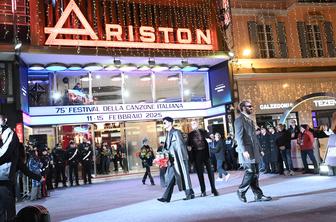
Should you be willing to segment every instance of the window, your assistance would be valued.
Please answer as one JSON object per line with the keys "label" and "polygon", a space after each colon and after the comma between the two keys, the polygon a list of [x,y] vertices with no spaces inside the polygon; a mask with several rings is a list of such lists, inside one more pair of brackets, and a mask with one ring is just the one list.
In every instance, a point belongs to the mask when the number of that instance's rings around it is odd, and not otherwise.
{"label": "window", "polygon": [[310,57],[323,57],[323,48],[321,34],[320,27],[317,25],[306,25],[307,37],[307,41],[309,53]]}
{"label": "window", "polygon": [[261,58],[273,58],[275,57],[275,53],[274,42],[272,35],[272,29],[271,25],[259,25],[257,26],[258,38],[258,44]]}

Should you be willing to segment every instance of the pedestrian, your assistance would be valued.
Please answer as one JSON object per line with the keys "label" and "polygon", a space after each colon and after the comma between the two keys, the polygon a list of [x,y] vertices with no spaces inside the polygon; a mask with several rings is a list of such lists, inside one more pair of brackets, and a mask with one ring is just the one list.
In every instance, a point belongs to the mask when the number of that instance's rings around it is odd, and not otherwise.
{"label": "pedestrian", "polygon": [[232,134],[230,133],[229,133],[225,140],[225,145],[226,155],[225,155],[229,169],[233,170],[237,170],[238,169],[237,158],[236,160],[237,153],[235,149],[236,147],[236,143],[234,139]]}
{"label": "pedestrian", "polygon": [[291,154],[291,134],[287,129],[286,131],[285,125],[281,124],[278,124],[277,128],[278,130],[277,136],[275,141],[280,152],[283,162],[281,161],[282,166],[284,161],[285,165],[285,169],[284,174],[285,176],[289,175],[293,175],[295,174],[294,171]]}
{"label": "pedestrian", "polygon": [[213,171],[216,172],[217,170],[217,162],[216,157],[213,151],[214,148],[215,150],[216,145],[215,136],[212,132],[209,136],[209,140],[208,144],[210,153],[211,164],[213,168]]}
{"label": "pedestrian", "polygon": [[175,184],[177,184],[180,191],[184,190],[186,195],[185,200],[194,199],[194,192],[192,188],[191,181],[189,173],[188,164],[188,156],[187,149],[184,142],[181,131],[177,130],[173,126],[174,119],[170,117],[163,117],[163,125],[167,132],[165,143],[165,148],[169,153],[169,164],[167,168],[166,176],[168,185],[162,197],[157,200],[163,202],[170,202],[173,191]]}
{"label": "pedestrian", "polygon": [[[168,167],[162,166],[161,166],[159,170],[161,171],[159,171],[160,179],[160,184],[162,188],[168,187],[167,186],[165,179],[165,175],[167,168]],[[165,143],[162,141],[161,141],[159,146],[157,150],[158,155],[160,155],[164,157],[164,147]]]}
{"label": "pedestrian", "polygon": [[191,128],[193,129],[188,135],[187,145],[191,147],[191,149],[196,169],[198,178],[200,184],[201,190],[201,197],[206,197],[206,190],[204,178],[204,165],[206,169],[211,188],[211,192],[216,196],[220,195],[216,189],[214,179],[214,173],[212,169],[210,161],[210,157],[208,145],[206,138],[209,138],[208,133],[204,129],[200,129],[197,121],[194,118],[191,122]]}
{"label": "pedestrian", "polygon": [[261,127],[260,132],[259,138],[259,142],[261,147],[261,150],[264,154],[260,162],[259,167],[260,171],[263,172],[263,170],[265,174],[267,174],[271,172],[270,167],[270,158],[271,154],[270,149],[270,138],[269,134],[266,129],[267,128]]}
{"label": "pedestrian", "polygon": [[0,221],[13,221],[16,214],[15,198],[16,176],[16,171],[20,170],[23,173],[30,178],[37,180],[41,180],[41,176],[35,174],[30,171],[29,170],[26,163],[26,157],[24,147],[22,143],[20,143],[16,134],[7,124],[7,119],[6,115],[1,113],[0,116]]}
{"label": "pedestrian", "polygon": [[55,182],[55,188],[58,188],[59,181],[63,183],[63,187],[67,187],[66,183],[67,179],[65,175],[66,159],[66,152],[62,147],[60,143],[58,143],[52,152],[53,161],[55,166],[56,175]]}
{"label": "pedestrian", "polygon": [[71,141],[67,150],[67,159],[69,166],[69,176],[70,186],[73,186],[73,174],[74,174],[76,185],[79,186],[78,169],[78,165],[80,158],[80,154],[76,145],[74,141]]}
{"label": "pedestrian", "polygon": [[41,175],[44,179],[42,183],[41,184],[41,193],[42,197],[47,197],[48,195],[47,182],[49,179],[48,180],[49,170],[50,162],[51,160],[49,155],[48,154],[48,147],[44,147],[42,150],[42,152],[39,159],[42,165],[41,170]]}
{"label": "pedestrian", "polygon": [[269,135],[269,146],[270,156],[269,154],[270,160],[270,170],[272,174],[278,174],[279,172],[278,156],[280,155],[279,149],[278,148],[276,144],[276,138],[277,136],[275,130],[273,126],[270,126],[266,129],[268,129]]}
{"label": "pedestrian", "polygon": [[80,160],[83,168],[82,173],[82,177],[85,185],[86,183],[92,184],[91,175],[91,169],[93,157],[93,153],[90,141],[85,138],[83,142],[83,143],[80,144]]}
{"label": "pedestrian", "polygon": [[237,143],[237,150],[243,165],[245,172],[242,182],[237,191],[238,198],[243,202],[247,202],[246,193],[250,187],[251,187],[256,202],[263,201],[270,201],[272,198],[264,195],[259,185],[259,164],[262,158],[261,147],[258,140],[256,133],[256,129],[254,121],[252,119],[251,115],[253,112],[253,106],[249,101],[245,100],[239,103],[239,109],[240,115],[236,118],[235,123],[235,136]]}
{"label": "pedestrian", "polygon": [[146,182],[147,176],[149,177],[151,185],[155,185],[154,180],[151,174],[150,168],[152,165],[155,158],[154,153],[152,149],[149,145],[149,142],[147,138],[144,138],[142,141],[143,146],[141,147],[140,152],[140,158],[142,162],[142,166],[146,169],[145,173],[142,179],[142,182],[145,186]]}
{"label": "pedestrian", "polygon": [[[216,146],[213,150],[214,153],[217,161],[217,165],[218,179],[217,177],[216,181],[222,181],[225,179],[227,182],[230,176],[230,175],[227,171],[223,169],[223,162],[225,159],[225,143],[220,134],[219,132],[215,133]],[[225,177],[223,178],[223,173]]]}
{"label": "pedestrian", "polygon": [[[33,151],[30,153],[30,157],[28,161],[29,170],[34,173],[40,175],[41,175],[41,173],[43,165],[39,158],[38,153],[37,147],[34,147]],[[32,180],[32,183],[30,200],[36,200],[41,198],[41,182],[37,180]]]}
{"label": "pedestrian", "polygon": [[308,167],[307,158],[307,154],[313,163],[314,167],[314,174],[316,174],[319,172],[317,162],[314,153],[314,137],[312,133],[310,132],[309,127],[307,124],[301,124],[300,127],[300,132],[298,136],[297,143],[299,144],[301,152],[302,162],[303,162],[304,170],[303,174],[305,174],[310,173]]}

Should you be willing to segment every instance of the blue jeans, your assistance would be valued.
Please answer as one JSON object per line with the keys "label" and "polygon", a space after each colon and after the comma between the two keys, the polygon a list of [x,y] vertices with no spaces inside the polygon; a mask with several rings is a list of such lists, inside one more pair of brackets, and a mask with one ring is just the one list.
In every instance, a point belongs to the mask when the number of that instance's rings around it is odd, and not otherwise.
{"label": "blue jeans", "polygon": [[281,154],[282,158],[285,163],[286,169],[287,170],[294,170],[291,156],[291,151],[290,149],[287,149],[279,151],[281,152]]}
{"label": "blue jeans", "polygon": [[318,169],[317,161],[316,160],[314,155],[314,151],[312,150],[301,150],[301,154],[302,160],[304,167],[304,169],[307,173],[309,170],[308,171],[307,155],[308,155],[310,159],[313,163],[314,167],[314,170],[317,171]]}
{"label": "blue jeans", "polygon": [[222,178],[224,173],[225,177],[228,173],[228,172],[224,170],[222,166],[223,164],[223,160],[217,160],[217,169],[219,176],[219,178]]}

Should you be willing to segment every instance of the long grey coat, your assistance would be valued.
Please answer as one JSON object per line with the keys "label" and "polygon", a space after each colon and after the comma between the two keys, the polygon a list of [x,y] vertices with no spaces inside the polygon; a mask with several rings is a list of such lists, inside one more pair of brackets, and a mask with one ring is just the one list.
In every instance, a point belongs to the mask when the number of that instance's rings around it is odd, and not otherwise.
{"label": "long grey coat", "polygon": [[172,128],[166,140],[166,149],[169,151],[170,155],[174,157],[174,165],[170,164],[167,169],[166,174],[166,178],[169,182],[171,180],[174,175],[176,179],[176,184],[177,184],[180,191],[192,189],[188,165],[188,155],[186,146],[183,139],[181,131],[180,131],[176,129]]}
{"label": "long grey coat", "polygon": [[[238,153],[239,162],[242,164],[259,163],[261,160],[261,147],[256,134],[256,130],[253,121],[251,120],[243,114],[241,114],[235,121],[235,138],[237,142],[237,147],[236,149]],[[246,150],[249,154],[251,159],[245,159],[243,155],[243,154]]]}

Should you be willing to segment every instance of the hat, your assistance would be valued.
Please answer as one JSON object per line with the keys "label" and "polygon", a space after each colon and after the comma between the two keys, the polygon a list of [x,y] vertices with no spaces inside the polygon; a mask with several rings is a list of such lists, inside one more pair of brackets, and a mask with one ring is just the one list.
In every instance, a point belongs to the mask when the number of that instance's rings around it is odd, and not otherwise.
{"label": "hat", "polygon": [[165,118],[164,116],[163,121],[167,121],[173,123],[174,122],[173,118],[172,118],[168,116],[166,117]]}

